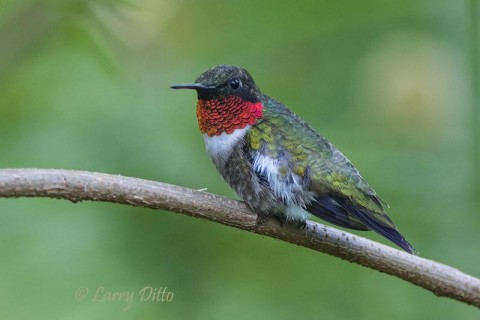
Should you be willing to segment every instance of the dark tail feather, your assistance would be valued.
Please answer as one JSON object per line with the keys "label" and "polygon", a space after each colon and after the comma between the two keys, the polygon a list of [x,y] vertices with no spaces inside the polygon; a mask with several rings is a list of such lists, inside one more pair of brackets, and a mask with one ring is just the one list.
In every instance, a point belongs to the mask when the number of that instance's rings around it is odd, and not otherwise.
{"label": "dark tail feather", "polygon": [[[320,218],[343,227],[360,230],[365,230],[369,229],[378,233],[391,241],[410,254],[417,252],[410,244],[396,229],[385,225],[375,220],[369,212],[365,209],[357,207],[344,200],[326,197],[316,199],[307,207],[307,211]],[[356,219],[353,220],[348,216],[352,216]]]}
{"label": "dark tail feather", "polygon": [[330,197],[322,197],[320,198],[315,198],[310,204],[306,206],[306,210],[310,213],[319,218],[336,225],[347,228],[357,230],[370,230],[366,226],[358,221],[353,220],[349,217],[351,216],[344,206],[335,199]]}
{"label": "dark tail feather", "polygon": [[352,214],[359,220],[363,223],[370,229],[378,233],[391,241],[407,252],[411,254],[417,251],[413,248],[410,244],[399,232],[395,227],[389,227],[382,224],[374,220],[368,212],[364,209],[358,208],[350,204],[346,204],[348,211]]}

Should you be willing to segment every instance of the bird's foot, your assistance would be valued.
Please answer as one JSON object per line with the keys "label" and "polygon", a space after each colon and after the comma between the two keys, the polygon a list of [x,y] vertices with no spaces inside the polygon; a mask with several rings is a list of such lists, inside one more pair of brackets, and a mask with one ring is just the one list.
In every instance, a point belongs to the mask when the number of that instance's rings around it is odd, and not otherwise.
{"label": "bird's foot", "polygon": [[287,220],[284,216],[276,214],[273,214],[269,215],[258,215],[257,218],[257,224],[260,225],[264,224],[268,222],[268,220],[272,220],[276,222],[281,226],[279,227],[291,226],[303,230],[306,228],[307,224],[306,220]]}
{"label": "bird's foot", "polygon": [[287,223],[293,227],[296,228],[303,230],[306,228],[307,222],[304,220],[286,220]]}
{"label": "bird's foot", "polygon": [[257,215],[257,219],[256,221],[257,225],[262,225],[266,223],[268,219],[267,220],[267,216],[259,214]]}
{"label": "bird's foot", "polygon": [[307,221],[305,220],[301,221],[297,221],[296,223],[301,230],[304,230],[305,229],[307,225]]}
{"label": "bird's foot", "polygon": [[287,223],[286,219],[284,217],[274,214],[273,217],[273,219],[277,221],[280,225],[280,227],[283,227],[285,223]]}
{"label": "bird's foot", "polygon": [[276,214],[266,215],[260,215],[260,213],[257,217],[257,225],[260,225],[267,224],[269,220],[279,224],[282,228],[286,222],[287,223],[286,219],[285,218],[281,216]]}
{"label": "bird's foot", "polygon": [[305,229],[307,224],[306,220],[289,220],[284,217],[285,216],[273,215],[274,220],[278,221],[281,227],[287,226],[288,225],[292,226],[296,228],[301,228],[299,229],[304,230]]}

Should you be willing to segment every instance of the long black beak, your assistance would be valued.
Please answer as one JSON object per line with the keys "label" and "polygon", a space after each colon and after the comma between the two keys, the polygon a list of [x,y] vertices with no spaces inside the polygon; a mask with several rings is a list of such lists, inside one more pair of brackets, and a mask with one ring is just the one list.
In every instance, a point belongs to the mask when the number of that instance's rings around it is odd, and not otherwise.
{"label": "long black beak", "polygon": [[211,90],[216,88],[213,86],[205,86],[201,84],[197,83],[190,83],[188,84],[176,84],[171,86],[172,89],[185,89],[204,90]]}

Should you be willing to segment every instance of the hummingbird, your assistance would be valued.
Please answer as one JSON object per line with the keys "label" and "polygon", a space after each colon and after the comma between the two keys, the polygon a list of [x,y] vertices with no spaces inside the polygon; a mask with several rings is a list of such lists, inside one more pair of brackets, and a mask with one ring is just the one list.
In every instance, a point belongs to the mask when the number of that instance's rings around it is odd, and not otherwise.
{"label": "hummingbird", "polygon": [[214,164],[225,180],[245,202],[249,207],[261,217],[272,214],[284,221],[305,225],[308,218],[312,215],[338,226],[356,230],[373,230],[391,241],[410,254],[416,251],[401,234],[384,211],[389,206],[383,202],[347,158],[332,144],[292,111],[276,99],[261,93],[248,71],[234,65],[219,65],[203,72],[193,83],[171,85],[172,89],[191,89],[196,91],[198,99],[196,109],[198,124],[204,139],[206,150]]}

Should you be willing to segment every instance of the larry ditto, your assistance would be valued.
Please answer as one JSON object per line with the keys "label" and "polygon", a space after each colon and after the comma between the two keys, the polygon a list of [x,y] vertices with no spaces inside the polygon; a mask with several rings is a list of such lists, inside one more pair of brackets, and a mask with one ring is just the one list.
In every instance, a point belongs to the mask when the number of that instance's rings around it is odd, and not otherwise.
{"label": "larry ditto", "polygon": [[[76,290],[75,297],[76,300],[86,301],[87,299],[94,303],[115,302],[124,302],[123,307],[120,308],[124,311],[128,311],[136,298],[140,302],[172,302],[174,298],[174,292],[168,291],[168,287],[156,287],[146,286],[136,292],[134,291],[118,291],[108,290],[103,286],[98,286],[94,292],[90,299],[88,299],[89,293],[90,290],[85,286],[81,286]],[[138,293],[138,299],[136,296]]]}

